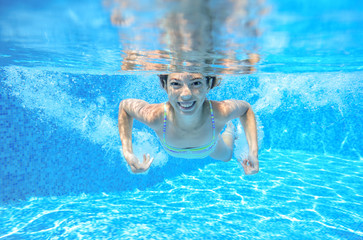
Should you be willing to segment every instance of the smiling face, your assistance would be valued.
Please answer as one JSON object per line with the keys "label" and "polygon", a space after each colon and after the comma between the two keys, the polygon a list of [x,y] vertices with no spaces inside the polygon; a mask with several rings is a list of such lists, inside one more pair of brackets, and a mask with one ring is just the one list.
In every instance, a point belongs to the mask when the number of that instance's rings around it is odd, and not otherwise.
{"label": "smiling face", "polygon": [[166,88],[170,103],[173,107],[175,111],[182,114],[186,114],[190,115],[198,111],[202,107],[209,89],[206,79],[202,74],[196,73],[173,73],[168,76],[167,84]]}

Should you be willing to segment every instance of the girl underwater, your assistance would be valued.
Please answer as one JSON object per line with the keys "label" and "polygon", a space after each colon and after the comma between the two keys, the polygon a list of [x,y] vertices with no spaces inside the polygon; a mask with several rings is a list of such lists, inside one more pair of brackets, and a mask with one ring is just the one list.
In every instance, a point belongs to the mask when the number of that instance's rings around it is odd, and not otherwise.
{"label": "girl underwater", "polygon": [[[118,126],[122,144],[123,154],[133,173],[140,173],[148,170],[154,159],[149,154],[145,154],[141,163],[133,152],[132,143],[132,133],[133,119],[136,119],[153,129],[159,138],[161,144],[167,153],[178,158],[204,158],[209,156],[214,159],[227,162],[232,158],[235,138],[236,139],[235,127],[230,121],[235,118],[239,118],[245,132],[249,148],[247,159],[237,159],[243,168],[246,175],[255,174],[259,171],[258,151],[257,130],[255,116],[250,104],[244,101],[231,99],[222,101],[213,101],[206,98],[208,92],[218,85],[218,78],[209,76],[204,76],[199,73],[173,73],[159,75],[161,85],[168,95],[168,103],[150,104],[145,101],[137,99],[124,99],[119,106]],[[227,123],[225,131],[221,132]]]}

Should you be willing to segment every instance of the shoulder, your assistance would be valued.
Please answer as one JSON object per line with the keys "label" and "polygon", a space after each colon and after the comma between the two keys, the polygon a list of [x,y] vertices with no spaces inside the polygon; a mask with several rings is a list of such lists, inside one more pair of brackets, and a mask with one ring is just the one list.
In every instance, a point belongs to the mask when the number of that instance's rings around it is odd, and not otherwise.
{"label": "shoulder", "polygon": [[147,123],[150,127],[155,128],[162,125],[164,113],[164,103],[158,103],[156,104],[149,104],[145,105],[141,111],[142,111],[145,116],[146,121]]}
{"label": "shoulder", "polygon": [[120,102],[120,109],[122,108],[124,110],[131,116],[136,119],[152,128],[159,125],[163,121],[164,107],[164,103],[151,104],[143,100],[137,99],[126,99]]}
{"label": "shoulder", "polygon": [[228,99],[230,100],[216,101],[211,101],[212,103],[213,109],[215,113],[215,116],[225,120],[228,121],[235,118],[239,117],[245,113],[250,107],[250,104],[247,102],[242,100]]}

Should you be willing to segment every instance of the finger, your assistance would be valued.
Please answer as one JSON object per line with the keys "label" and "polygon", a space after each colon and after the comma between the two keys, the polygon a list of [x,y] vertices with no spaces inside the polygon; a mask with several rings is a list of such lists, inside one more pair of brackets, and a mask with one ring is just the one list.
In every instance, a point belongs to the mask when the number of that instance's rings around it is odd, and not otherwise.
{"label": "finger", "polygon": [[248,171],[249,166],[248,166],[246,161],[245,160],[242,162],[242,166],[243,168],[245,173],[249,172]]}
{"label": "finger", "polygon": [[249,171],[249,170],[247,165],[243,165],[244,172],[247,176]]}
{"label": "finger", "polygon": [[147,163],[148,162],[150,158],[149,154],[144,154],[144,161],[142,162]]}
{"label": "finger", "polygon": [[251,174],[252,169],[251,164],[251,162],[249,160],[245,159],[244,162],[244,166],[245,174],[247,175]]}

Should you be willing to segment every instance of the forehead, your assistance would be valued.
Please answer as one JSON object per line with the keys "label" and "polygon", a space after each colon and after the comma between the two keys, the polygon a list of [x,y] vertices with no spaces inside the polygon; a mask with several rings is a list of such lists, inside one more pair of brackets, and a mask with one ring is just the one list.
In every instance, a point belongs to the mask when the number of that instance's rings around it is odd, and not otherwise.
{"label": "forehead", "polygon": [[203,75],[200,73],[190,73],[184,72],[186,73],[173,73],[169,74],[169,79],[175,79],[186,80],[199,79],[203,78]]}

